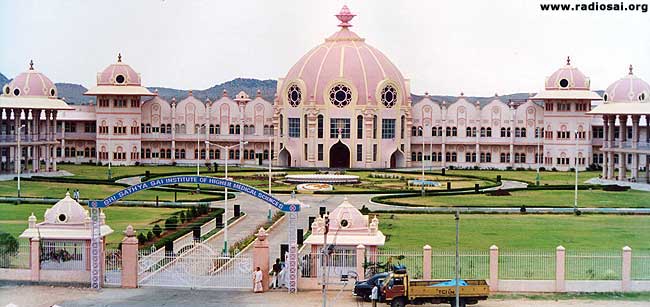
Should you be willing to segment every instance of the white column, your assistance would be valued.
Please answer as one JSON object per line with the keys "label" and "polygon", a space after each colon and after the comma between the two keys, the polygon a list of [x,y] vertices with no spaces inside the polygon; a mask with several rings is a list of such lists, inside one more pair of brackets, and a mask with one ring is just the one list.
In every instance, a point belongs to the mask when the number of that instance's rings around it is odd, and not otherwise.
{"label": "white column", "polygon": [[[633,115],[632,118],[633,127],[632,128],[632,148],[637,150],[639,139],[639,127],[640,115]],[[631,177],[638,180],[639,158],[639,153],[632,153],[632,172]]]}
{"label": "white column", "polygon": [[619,169],[618,180],[626,180],[627,163],[626,154],[624,151],[624,147],[627,135],[627,115],[619,115],[619,148],[621,151],[619,154]]}
{"label": "white column", "polygon": [[602,174],[601,176],[604,180],[605,179],[607,178],[608,166],[608,154],[604,149],[608,149],[608,139],[609,141],[608,134],[609,124],[607,115],[603,115],[603,142],[601,152],[603,152]]}

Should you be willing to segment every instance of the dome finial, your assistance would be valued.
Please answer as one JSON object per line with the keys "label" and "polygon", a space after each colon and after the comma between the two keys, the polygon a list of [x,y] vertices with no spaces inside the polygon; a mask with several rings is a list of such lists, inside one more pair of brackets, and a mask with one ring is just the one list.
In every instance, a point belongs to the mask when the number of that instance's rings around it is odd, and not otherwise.
{"label": "dome finial", "polygon": [[121,58],[122,59],[121,53],[118,53],[118,63],[122,62]]}
{"label": "dome finial", "polygon": [[567,60],[566,58],[567,64],[566,63],[567,66],[572,65],[570,63],[571,61],[570,56],[567,56]]}
{"label": "dome finial", "polygon": [[344,5],[336,16],[341,22],[338,26],[343,28],[347,28],[352,26],[352,25],[348,23],[357,15],[351,13],[347,5]]}
{"label": "dome finial", "polygon": [[631,63],[629,66],[629,75],[633,75],[633,67]]}
{"label": "dome finial", "polygon": [[32,59],[31,61],[30,59],[29,67],[30,65],[29,70],[34,70],[33,65],[34,64]]}

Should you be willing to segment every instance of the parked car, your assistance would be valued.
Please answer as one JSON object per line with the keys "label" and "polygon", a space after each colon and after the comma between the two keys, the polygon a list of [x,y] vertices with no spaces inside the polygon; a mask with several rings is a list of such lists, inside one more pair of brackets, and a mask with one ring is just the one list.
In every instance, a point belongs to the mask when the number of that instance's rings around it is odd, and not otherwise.
{"label": "parked car", "polygon": [[383,273],[379,273],[366,280],[358,281],[356,282],[354,287],[353,294],[354,295],[361,298],[366,301],[370,301],[371,292],[373,287],[376,285],[381,287],[383,280],[390,274],[387,272]]}

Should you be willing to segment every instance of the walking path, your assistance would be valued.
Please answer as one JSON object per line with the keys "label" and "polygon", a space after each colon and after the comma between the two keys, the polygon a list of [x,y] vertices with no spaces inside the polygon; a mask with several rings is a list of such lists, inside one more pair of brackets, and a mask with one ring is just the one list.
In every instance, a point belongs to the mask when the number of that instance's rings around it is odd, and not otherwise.
{"label": "walking path", "polygon": [[641,182],[632,182],[613,180],[609,180],[598,178],[593,178],[588,180],[585,182],[589,184],[602,185],[611,185],[628,186],[632,189],[635,190],[646,191],[650,191],[650,185],[649,183]]}
{"label": "walking path", "polygon": [[[39,172],[35,173],[29,172],[25,173],[21,173],[21,178],[31,178],[32,176],[51,177],[56,177],[73,176],[74,174],[64,170],[58,170],[60,171],[52,172]],[[3,174],[1,175],[0,176],[0,181],[8,181],[12,180],[17,177],[17,174]]]}

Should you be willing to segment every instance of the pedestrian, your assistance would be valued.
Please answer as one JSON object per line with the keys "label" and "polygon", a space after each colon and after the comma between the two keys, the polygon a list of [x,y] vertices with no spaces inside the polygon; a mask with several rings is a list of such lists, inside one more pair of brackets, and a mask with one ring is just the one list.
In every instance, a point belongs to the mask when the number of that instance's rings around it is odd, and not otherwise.
{"label": "pedestrian", "polygon": [[254,291],[255,293],[259,293],[263,292],[263,288],[262,283],[263,275],[260,267],[258,266],[255,271],[253,280],[254,282]]}
{"label": "pedestrian", "polygon": [[376,285],[372,288],[371,295],[372,306],[375,307],[377,306],[377,302],[379,301],[379,289],[378,285]]}
{"label": "pedestrian", "polygon": [[274,275],[273,279],[272,288],[278,288],[280,287],[279,280],[280,273],[282,270],[282,265],[280,264],[280,260],[281,259],[277,258],[275,264],[273,264],[272,269],[273,275]]}

